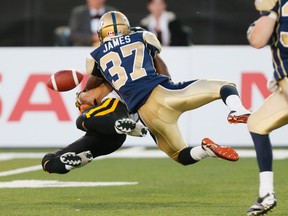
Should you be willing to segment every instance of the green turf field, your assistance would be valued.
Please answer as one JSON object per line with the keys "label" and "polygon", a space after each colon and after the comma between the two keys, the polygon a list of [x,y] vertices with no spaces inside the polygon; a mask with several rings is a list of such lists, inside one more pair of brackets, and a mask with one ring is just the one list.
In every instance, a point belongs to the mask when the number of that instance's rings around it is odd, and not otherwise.
{"label": "green turf field", "polygon": [[[51,180],[81,182],[138,182],[134,185],[95,187],[29,188],[1,188],[0,215],[15,216],[25,215],[30,216],[67,216],[117,216],[136,216],[140,215],[151,216],[219,216],[234,216],[246,215],[246,209],[255,201],[258,189],[258,173],[255,158],[247,159],[243,158],[236,162],[231,162],[215,159],[206,159],[195,165],[184,167],[167,158],[144,158],[140,159],[112,158],[110,159],[96,160],[82,168],[74,170],[68,174],[64,175],[46,173],[40,170],[5,176],[0,176],[0,183],[18,180]],[[275,183],[278,201],[278,207],[270,214],[274,216],[288,215],[288,179],[287,160],[276,160],[274,164],[275,176]],[[40,164],[40,159],[15,159],[0,161],[0,173],[19,168],[35,166]]]}

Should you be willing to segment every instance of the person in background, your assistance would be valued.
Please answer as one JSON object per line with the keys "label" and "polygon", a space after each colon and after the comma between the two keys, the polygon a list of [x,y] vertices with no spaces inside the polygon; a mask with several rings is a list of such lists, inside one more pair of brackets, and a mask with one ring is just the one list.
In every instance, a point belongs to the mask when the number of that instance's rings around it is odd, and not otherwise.
{"label": "person in background", "polygon": [[259,170],[259,189],[258,198],[255,204],[250,207],[247,212],[247,216],[258,215],[264,215],[275,207],[277,203],[274,188],[274,179],[272,165],[273,160],[272,147],[269,136],[270,133],[276,129],[288,124],[288,44],[287,36],[288,34],[288,21],[287,0],[255,0],[255,5],[257,10],[260,11],[260,18],[251,24],[247,32],[247,37],[249,42],[252,47],[259,49],[269,44],[272,52],[272,61],[274,69],[273,74],[267,83],[267,87],[272,93],[264,102],[262,106],[259,109],[252,113],[248,120],[248,128],[254,143]]}
{"label": "person in background", "polygon": [[97,32],[98,26],[98,22],[101,16],[108,11],[115,10],[115,8],[111,6],[106,5],[106,0],[86,0],[86,4],[78,6],[73,9],[71,13],[69,24],[70,29],[71,33],[71,39],[72,45],[77,46],[92,46],[98,42],[99,42],[99,38]]}
{"label": "person in background", "polygon": [[155,34],[160,42],[162,46],[188,46],[187,42],[186,35],[183,29],[182,23],[177,17],[174,12],[166,11],[167,5],[165,0],[148,0],[147,7],[149,14],[144,18],[140,22],[140,27],[141,27]]}

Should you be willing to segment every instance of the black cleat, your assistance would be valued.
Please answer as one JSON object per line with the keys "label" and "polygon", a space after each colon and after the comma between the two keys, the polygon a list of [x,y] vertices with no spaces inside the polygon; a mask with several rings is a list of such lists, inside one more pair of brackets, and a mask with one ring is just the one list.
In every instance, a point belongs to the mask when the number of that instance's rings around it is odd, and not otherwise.
{"label": "black cleat", "polygon": [[82,152],[78,154],[77,154],[74,152],[69,152],[65,153],[60,156],[60,161],[66,165],[76,168],[76,167],[80,167],[85,165],[93,160],[93,156],[90,151],[84,151],[86,152]]}
{"label": "black cleat", "polygon": [[277,205],[277,200],[274,193],[268,193],[263,197],[262,198],[260,197],[258,198],[256,203],[251,206],[247,211],[247,216],[259,216],[267,214],[270,211]]}
{"label": "black cleat", "polygon": [[115,122],[115,129],[118,134],[126,134],[131,136],[144,137],[146,136],[148,132],[148,128],[143,125],[139,123],[137,123],[133,120],[129,118],[122,118],[124,119],[120,119]]}

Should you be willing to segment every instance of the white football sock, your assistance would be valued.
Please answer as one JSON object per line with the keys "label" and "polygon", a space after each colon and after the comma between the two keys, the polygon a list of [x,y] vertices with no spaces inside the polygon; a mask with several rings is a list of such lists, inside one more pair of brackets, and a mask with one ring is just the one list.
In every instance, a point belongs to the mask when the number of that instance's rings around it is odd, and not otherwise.
{"label": "white football sock", "polygon": [[226,99],[225,104],[226,102],[227,107],[232,111],[247,111],[245,107],[244,107],[240,98],[238,95],[229,95]]}
{"label": "white football sock", "polygon": [[191,157],[195,160],[198,161],[204,158],[209,157],[209,156],[208,152],[203,149],[202,146],[195,146],[197,147],[193,147],[190,152]]}
{"label": "white football sock", "polygon": [[274,193],[274,191],[273,176],[274,176],[272,171],[267,171],[263,172],[260,172],[259,177],[260,182],[259,189],[259,196],[262,197],[266,195],[268,193]]}

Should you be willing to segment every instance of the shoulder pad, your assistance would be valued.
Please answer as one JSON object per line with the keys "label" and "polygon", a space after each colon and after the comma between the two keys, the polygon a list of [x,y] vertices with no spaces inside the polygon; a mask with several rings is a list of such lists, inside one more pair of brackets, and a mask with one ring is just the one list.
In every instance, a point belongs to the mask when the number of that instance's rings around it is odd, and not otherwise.
{"label": "shoulder pad", "polygon": [[161,52],[161,45],[155,34],[152,34],[154,33],[148,31],[144,31],[143,34],[144,41],[148,42],[147,43],[152,45],[156,47],[157,48],[159,53]]}
{"label": "shoulder pad", "polygon": [[86,57],[86,72],[87,74],[91,74],[93,70],[95,64],[95,60],[93,59],[91,55],[90,55]]}
{"label": "shoulder pad", "polygon": [[135,26],[137,27],[131,27],[130,30],[132,32],[136,32],[147,31],[147,30],[139,26]]}

